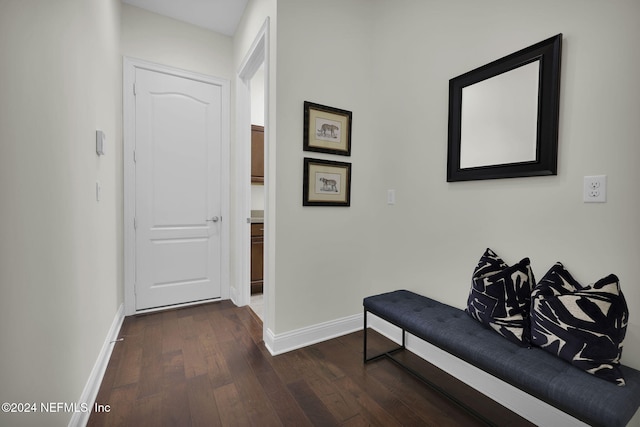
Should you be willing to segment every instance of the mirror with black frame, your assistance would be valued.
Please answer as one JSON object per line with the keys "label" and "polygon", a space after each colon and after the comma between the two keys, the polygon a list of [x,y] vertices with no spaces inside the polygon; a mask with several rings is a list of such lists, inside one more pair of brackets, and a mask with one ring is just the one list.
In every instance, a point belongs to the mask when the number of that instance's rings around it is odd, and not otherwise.
{"label": "mirror with black frame", "polygon": [[449,128],[447,182],[557,174],[557,154],[560,72],[562,33],[548,39],[449,80]]}

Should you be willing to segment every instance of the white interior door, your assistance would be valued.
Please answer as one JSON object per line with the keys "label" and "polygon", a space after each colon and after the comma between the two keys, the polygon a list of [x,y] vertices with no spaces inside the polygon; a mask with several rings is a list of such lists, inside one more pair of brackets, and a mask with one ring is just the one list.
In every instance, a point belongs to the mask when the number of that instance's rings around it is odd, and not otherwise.
{"label": "white interior door", "polygon": [[221,192],[222,95],[220,86],[188,78],[137,68],[135,74],[135,310],[141,310],[217,298],[221,298],[221,225],[222,221]]}

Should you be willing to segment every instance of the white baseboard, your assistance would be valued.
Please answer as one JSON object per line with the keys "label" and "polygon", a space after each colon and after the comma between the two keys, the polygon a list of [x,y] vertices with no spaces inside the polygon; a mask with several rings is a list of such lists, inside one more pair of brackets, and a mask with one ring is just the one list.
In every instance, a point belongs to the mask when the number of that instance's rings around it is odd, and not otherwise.
{"label": "white baseboard", "polygon": [[275,334],[269,329],[265,332],[264,337],[265,345],[272,355],[277,355],[310,345],[354,332],[362,329],[363,325],[363,314],[358,314],[322,323],[308,327],[280,334]]}
{"label": "white baseboard", "polygon": [[[470,364],[411,334],[407,334],[406,341],[406,346],[408,350],[453,376],[536,425],[543,427],[584,427],[588,425],[558,409],[491,375]],[[372,315],[368,317],[368,326],[397,343],[401,343],[401,329]]]}
{"label": "white baseboard", "polygon": [[114,347],[114,342],[117,338],[121,328],[124,318],[124,305],[121,304],[116,313],[109,331],[98,356],[78,403],[80,407],[88,407],[88,411],[79,411],[74,413],[69,423],[69,427],[81,427],[86,426],[90,416],[93,407]]}
{"label": "white baseboard", "polygon": [[233,304],[237,306],[238,307],[240,307],[239,300],[237,292],[237,289],[234,287],[230,286],[229,289],[229,298]]}

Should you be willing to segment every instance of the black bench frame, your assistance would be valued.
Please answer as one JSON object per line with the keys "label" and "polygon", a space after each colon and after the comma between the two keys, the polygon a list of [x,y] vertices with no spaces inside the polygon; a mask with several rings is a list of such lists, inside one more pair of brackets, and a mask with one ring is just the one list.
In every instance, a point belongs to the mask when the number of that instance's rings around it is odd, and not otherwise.
{"label": "black bench frame", "polygon": [[[429,387],[453,403],[458,407],[484,424],[490,426],[496,426],[496,424],[482,415],[447,391],[414,369],[395,357],[394,354],[406,349],[406,337],[407,331],[403,326],[396,323],[375,312],[370,311],[365,308],[364,313],[363,346],[363,363],[365,364],[385,358],[388,359],[415,377]],[[402,344],[392,349],[371,357],[367,357],[367,337],[368,329],[367,314],[369,313],[401,329],[402,333]]]}

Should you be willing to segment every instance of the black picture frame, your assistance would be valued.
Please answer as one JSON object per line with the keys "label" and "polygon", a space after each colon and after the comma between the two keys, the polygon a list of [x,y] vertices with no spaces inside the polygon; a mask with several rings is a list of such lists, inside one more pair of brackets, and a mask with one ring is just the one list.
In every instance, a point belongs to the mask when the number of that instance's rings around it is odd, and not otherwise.
{"label": "black picture frame", "polygon": [[352,112],[350,111],[313,103],[308,101],[304,101],[303,109],[304,117],[303,127],[304,131],[303,140],[303,150],[308,151],[340,155],[345,156],[350,156],[351,152],[351,144]]}
{"label": "black picture frame", "polygon": [[346,207],[350,206],[351,184],[351,175],[352,167],[351,163],[333,161],[320,159],[304,158],[303,173],[303,206],[341,206]]}
{"label": "black picture frame", "polygon": [[[562,33],[449,80],[448,158],[447,165],[447,182],[520,177],[551,175],[557,175],[557,166],[560,82]],[[462,92],[464,88],[485,80],[540,60],[539,71],[538,92],[537,131],[536,135],[535,160],[503,164],[491,164],[474,167],[460,168],[462,123]]]}

